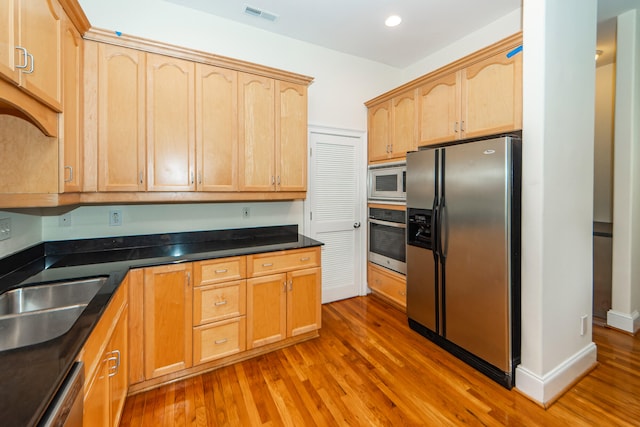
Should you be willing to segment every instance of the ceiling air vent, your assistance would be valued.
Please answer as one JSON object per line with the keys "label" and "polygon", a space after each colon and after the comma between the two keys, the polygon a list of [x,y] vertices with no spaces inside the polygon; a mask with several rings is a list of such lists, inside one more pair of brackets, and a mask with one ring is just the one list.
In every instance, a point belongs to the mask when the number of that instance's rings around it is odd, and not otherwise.
{"label": "ceiling air vent", "polygon": [[244,13],[251,16],[262,18],[269,21],[273,22],[277,20],[278,16],[278,15],[250,6],[247,5],[245,8]]}

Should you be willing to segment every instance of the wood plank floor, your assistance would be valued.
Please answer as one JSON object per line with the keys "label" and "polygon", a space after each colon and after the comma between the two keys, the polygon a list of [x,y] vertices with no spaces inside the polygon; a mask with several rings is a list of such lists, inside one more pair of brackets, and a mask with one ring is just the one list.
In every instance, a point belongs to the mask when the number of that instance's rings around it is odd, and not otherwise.
{"label": "wood plank floor", "polygon": [[124,410],[121,426],[446,426],[636,426],[640,425],[640,339],[594,325],[593,337],[598,349],[599,366],[564,395],[546,411],[517,392],[504,389],[409,329],[402,313],[372,297],[360,297],[324,305],[321,337],[310,341],[128,398]]}

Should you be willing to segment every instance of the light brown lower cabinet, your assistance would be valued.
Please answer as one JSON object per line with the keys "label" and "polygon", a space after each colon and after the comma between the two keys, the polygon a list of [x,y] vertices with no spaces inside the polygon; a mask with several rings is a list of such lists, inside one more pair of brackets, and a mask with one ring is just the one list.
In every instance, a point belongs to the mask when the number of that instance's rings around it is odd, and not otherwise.
{"label": "light brown lower cabinet", "polygon": [[85,383],[83,423],[85,427],[107,426],[118,427],[128,389],[128,326],[127,281],[119,289],[96,327],[87,341],[79,359],[85,363]]}
{"label": "light brown lower cabinet", "polygon": [[181,263],[148,268],[144,268],[144,299],[143,303],[144,331],[144,352],[145,378],[149,379],[183,370],[192,366],[192,316],[191,263]]}
{"label": "light brown lower cabinet", "polygon": [[406,277],[400,274],[372,263],[368,263],[368,285],[374,294],[381,297],[406,312]]}
{"label": "light brown lower cabinet", "polygon": [[[247,263],[251,278],[247,279],[247,348],[250,349],[262,346],[311,331],[319,329],[321,322],[321,285],[320,248],[314,248],[256,255],[249,255]],[[276,274],[268,273],[282,271]]]}
{"label": "light brown lower cabinet", "polygon": [[258,254],[152,267],[130,271],[129,364],[130,394],[152,388],[161,384],[241,360],[317,336],[321,325],[321,278],[320,247]]}

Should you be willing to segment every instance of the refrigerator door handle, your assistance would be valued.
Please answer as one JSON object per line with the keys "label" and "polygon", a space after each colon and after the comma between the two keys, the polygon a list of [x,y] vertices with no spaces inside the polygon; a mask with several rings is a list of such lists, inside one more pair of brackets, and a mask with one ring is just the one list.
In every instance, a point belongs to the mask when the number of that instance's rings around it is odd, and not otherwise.
{"label": "refrigerator door handle", "polygon": [[438,222],[439,212],[438,199],[434,198],[432,206],[431,226],[432,244],[432,251],[435,261],[437,262],[439,255],[440,257],[439,250],[439,231],[438,227],[439,221]]}
{"label": "refrigerator door handle", "polygon": [[437,242],[439,255],[443,264],[446,259],[447,253],[446,230],[447,225],[446,220],[446,207],[444,198],[442,198],[438,210],[437,221],[438,219],[437,232],[438,237]]}

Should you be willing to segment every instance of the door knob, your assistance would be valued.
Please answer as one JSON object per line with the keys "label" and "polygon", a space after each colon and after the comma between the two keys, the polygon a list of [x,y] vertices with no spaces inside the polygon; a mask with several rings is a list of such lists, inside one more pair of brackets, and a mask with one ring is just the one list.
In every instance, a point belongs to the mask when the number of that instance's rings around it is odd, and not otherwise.
{"label": "door knob", "polygon": [[353,226],[355,229],[360,228],[361,225],[360,222],[355,222],[353,225]]}

